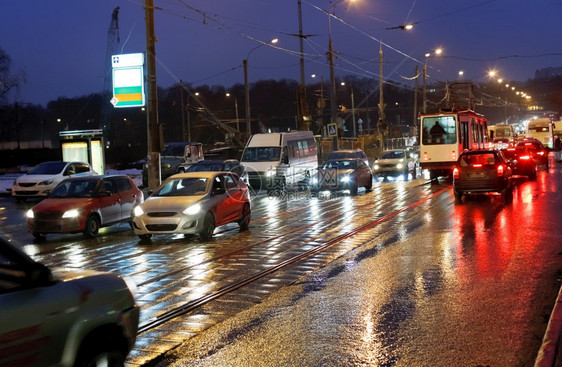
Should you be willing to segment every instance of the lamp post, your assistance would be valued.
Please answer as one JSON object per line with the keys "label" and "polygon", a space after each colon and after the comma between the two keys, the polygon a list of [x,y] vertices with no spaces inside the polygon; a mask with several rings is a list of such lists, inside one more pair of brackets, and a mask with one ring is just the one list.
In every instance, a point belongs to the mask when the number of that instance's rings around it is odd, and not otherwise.
{"label": "lamp post", "polygon": [[[426,53],[425,56],[426,57],[425,62],[423,69],[423,100],[422,105],[423,113],[426,113],[427,105],[427,69],[428,59],[433,55],[430,53]],[[442,52],[442,50],[443,49],[439,48],[434,51],[435,55],[440,55]]]}
{"label": "lamp post", "polygon": [[245,92],[245,104],[246,114],[245,112],[247,138],[249,139],[251,135],[251,115],[249,90],[248,73],[247,69],[248,61],[251,53],[258,48],[265,45],[270,44],[274,44],[278,42],[278,38],[274,38],[268,43],[262,43],[256,46],[249,51],[247,55],[246,59],[243,60],[244,78]]}
{"label": "lamp post", "polygon": [[[239,126],[239,119],[238,106],[237,97],[232,95],[233,96],[235,103],[235,109],[236,123],[237,131],[240,131]],[[226,93],[226,96],[228,97],[232,96],[231,95],[230,93]]]}

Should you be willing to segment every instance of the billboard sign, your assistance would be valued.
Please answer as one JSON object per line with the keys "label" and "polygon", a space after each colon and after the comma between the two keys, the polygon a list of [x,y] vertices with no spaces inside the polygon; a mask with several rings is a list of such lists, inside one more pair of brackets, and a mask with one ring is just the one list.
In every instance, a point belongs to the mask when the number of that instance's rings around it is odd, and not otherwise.
{"label": "billboard sign", "polygon": [[110,102],[117,108],[126,107],[140,107],[145,105],[144,70],[143,72],[144,58],[144,53],[136,53],[132,54],[112,55],[113,97]]}

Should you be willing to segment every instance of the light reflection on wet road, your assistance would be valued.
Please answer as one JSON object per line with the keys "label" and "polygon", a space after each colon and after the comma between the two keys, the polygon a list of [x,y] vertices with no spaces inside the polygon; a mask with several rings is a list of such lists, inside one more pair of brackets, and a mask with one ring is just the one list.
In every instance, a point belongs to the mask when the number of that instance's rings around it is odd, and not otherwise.
{"label": "light reflection on wet road", "polygon": [[[168,360],[184,366],[347,366],[363,365],[384,366],[529,366],[535,358],[557,290],[556,278],[560,268],[560,243],[562,228],[557,219],[562,202],[556,190],[562,179],[558,166],[549,173],[540,171],[536,182],[523,182],[517,187],[512,204],[505,206],[499,197],[481,196],[470,198],[460,205],[454,205],[452,190],[445,184],[416,186],[422,182],[375,183],[371,193],[360,192],[357,197],[339,196],[334,199],[310,198],[305,191],[282,198],[255,197],[253,201],[253,221],[248,232],[239,233],[235,225],[219,229],[213,241],[205,242],[181,236],[156,236],[150,244],[141,244],[126,225],[106,229],[107,234],[87,240],[78,235],[48,237],[48,243],[34,243],[22,224],[7,217],[0,221],[1,226],[27,240],[26,251],[49,265],[116,271],[133,279],[139,287],[138,303],[142,305],[141,324],[159,315],[168,309],[205,295],[348,233],[353,234],[338,241],[336,245],[296,266],[268,279],[262,284],[232,295],[221,303],[208,305],[165,330],[141,336],[129,362],[133,365],[176,346],[184,339],[195,335]],[[23,211],[31,204],[18,204],[17,211]]]}

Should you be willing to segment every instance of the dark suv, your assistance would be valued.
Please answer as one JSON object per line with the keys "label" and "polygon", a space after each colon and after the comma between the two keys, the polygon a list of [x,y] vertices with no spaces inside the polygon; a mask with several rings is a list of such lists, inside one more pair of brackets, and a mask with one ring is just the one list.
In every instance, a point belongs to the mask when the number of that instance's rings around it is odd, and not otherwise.
{"label": "dark suv", "polygon": [[477,193],[497,192],[501,194],[506,202],[511,201],[513,188],[512,173],[510,166],[502,152],[498,150],[477,150],[475,151],[466,151],[461,154],[453,171],[453,180],[454,194],[456,202],[460,202],[463,195]]}

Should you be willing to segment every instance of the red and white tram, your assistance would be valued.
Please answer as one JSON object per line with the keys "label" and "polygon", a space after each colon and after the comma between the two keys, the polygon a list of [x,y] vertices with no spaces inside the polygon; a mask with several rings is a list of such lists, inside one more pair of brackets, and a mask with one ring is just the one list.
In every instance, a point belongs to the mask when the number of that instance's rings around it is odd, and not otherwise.
{"label": "red and white tram", "polygon": [[420,161],[421,169],[427,169],[430,173],[430,178],[433,179],[439,176],[446,176],[450,175],[460,153],[466,150],[472,150],[488,148],[488,136],[487,121],[484,116],[471,110],[453,110],[451,111],[443,111],[439,113],[423,114],[420,115],[420,130],[421,134],[420,145]]}

